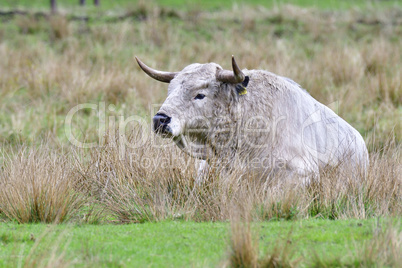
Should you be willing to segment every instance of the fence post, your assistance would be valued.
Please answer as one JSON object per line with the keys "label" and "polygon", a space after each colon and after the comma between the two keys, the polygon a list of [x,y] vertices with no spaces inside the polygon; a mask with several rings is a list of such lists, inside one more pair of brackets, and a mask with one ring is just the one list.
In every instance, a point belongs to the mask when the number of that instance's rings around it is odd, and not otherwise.
{"label": "fence post", "polygon": [[99,0],[94,0],[94,4],[95,6],[99,6]]}
{"label": "fence post", "polygon": [[85,2],[87,2],[85,0],[81,0],[79,1],[81,6],[85,6]]}
{"label": "fence post", "polygon": [[56,12],[57,7],[56,6],[56,0],[50,0],[51,12],[53,14],[57,13]]}

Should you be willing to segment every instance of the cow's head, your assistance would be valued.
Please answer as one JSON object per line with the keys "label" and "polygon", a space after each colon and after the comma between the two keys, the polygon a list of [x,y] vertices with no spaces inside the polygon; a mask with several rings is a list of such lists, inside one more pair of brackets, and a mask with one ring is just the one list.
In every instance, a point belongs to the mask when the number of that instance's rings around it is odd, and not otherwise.
{"label": "cow's head", "polygon": [[[186,138],[190,138],[192,143],[203,144],[207,141],[215,124],[217,119],[222,120],[229,118],[233,104],[235,103],[239,96],[236,86],[244,81],[245,76],[238,66],[232,55],[232,71],[222,69],[222,67],[215,63],[201,64],[192,64],[186,67],[181,72],[166,72],[155,70],[147,66],[136,57],[137,62],[144,72],[154,79],[162,82],[169,83],[168,90],[168,96],[158,112],[153,118],[153,130],[164,137],[169,137],[174,139],[178,146],[182,148],[186,146]],[[205,155],[197,157],[205,158]]]}

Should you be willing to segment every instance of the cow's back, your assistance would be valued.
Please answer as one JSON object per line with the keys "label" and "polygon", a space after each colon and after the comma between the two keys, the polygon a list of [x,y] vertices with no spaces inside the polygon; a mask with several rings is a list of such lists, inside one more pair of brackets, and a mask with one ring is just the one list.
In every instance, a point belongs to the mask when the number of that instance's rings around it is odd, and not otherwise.
{"label": "cow's back", "polygon": [[278,163],[286,163],[288,169],[297,171],[299,173],[318,172],[320,168],[327,166],[341,166],[360,171],[368,166],[368,155],[366,146],[362,137],[359,132],[329,108],[316,100],[292,80],[264,71],[243,71],[250,76],[250,83],[248,97],[243,101],[244,109],[243,116],[249,118],[255,116],[268,116],[271,124],[270,131],[266,134],[267,148],[259,152],[260,156],[265,155],[276,158]]}

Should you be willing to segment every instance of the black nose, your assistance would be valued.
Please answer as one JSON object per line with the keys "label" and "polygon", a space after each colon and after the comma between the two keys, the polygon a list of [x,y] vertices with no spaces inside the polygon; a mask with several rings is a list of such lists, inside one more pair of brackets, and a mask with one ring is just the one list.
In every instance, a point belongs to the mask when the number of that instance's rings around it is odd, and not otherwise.
{"label": "black nose", "polygon": [[158,113],[153,117],[153,121],[154,131],[157,132],[166,132],[167,126],[170,123],[171,119],[172,118],[163,113]]}

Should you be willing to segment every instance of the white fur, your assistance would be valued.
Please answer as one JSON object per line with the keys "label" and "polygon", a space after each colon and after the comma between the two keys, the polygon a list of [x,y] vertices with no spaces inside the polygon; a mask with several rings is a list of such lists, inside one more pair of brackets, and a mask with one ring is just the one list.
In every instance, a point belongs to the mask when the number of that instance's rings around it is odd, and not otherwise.
{"label": "white fur", "polygon": [[[171,117],[170,127],[180,148],[194,157],[207,160],[216,157],[232,165],[244,164],[253,169],[268,170],[286,169],[293,174],[305,175],[318,172],[322,167],[341,165],[356,172],[358,168],[366,168],[368,164],[368,153],[362,136],[350,125],[327,107],[316,100],[292,80],[261,70],[242,70],[250,79],[246,95],[239,96],[234,85],[217,81],[215,75],[220,66],[214,63],[208,64],[192,64],[183,69],[169,84],[168,97],[159,111]],[[197,94],[205,94],[205,98],[201,100],[194,99]]]}

